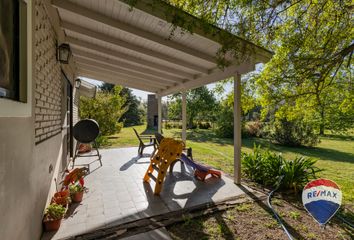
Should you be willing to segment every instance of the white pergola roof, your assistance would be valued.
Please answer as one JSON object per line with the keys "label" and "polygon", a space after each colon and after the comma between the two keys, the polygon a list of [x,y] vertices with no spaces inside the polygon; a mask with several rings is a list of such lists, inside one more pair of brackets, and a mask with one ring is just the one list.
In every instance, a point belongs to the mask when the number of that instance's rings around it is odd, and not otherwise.
{"label": "white pergola roof", "polygon": [[81,85],[80,83],[79,91],[80,95],[86,96],[87,97],[94,98],[96,94],[97,87],[95,85],[83,80],[81,80]]}
{"label": "white pergola roof", "polygon": [[[175,30],[173,37],[169,39],[172,27],[164,11],[169,8],[173,11],[178,11],[174,7],[162,2],[158,4],[153,0],[138,0],[133,9],[123,1],[115,0],[51,0],[52,6],[58,9],[60,20],[60,27],[65,31],[65,41],[70,44],[73,54],[73,58],[77,76],[87,77],[142,90],[155,93],[162,96],[197,87],[227,78],[236,73],[243,74],[254,70],[255,64],[261,62],[266,62],[271,58],[272,53],[245,40],[241,40],[243,46],[253,51],[242,63],[233,64],[222,70],[217,67],[216,58],[216,53],[221,46],[218,42],[218,36],[211,36],[199,29],[195,29],[193,35],[179,28]],[[200,21],[190,15],[183,13],[188,21]],[[225,33],[225,31],[215,28],[217,31]]]}

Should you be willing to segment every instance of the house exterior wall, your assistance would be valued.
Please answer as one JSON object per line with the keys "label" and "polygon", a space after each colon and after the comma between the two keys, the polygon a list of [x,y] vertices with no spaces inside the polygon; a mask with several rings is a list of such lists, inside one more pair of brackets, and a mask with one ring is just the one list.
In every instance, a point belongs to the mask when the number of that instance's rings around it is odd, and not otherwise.
{"label": "house exterior wall", "polygon": [[35,21],[35,103],[35,142],[38,143],[58,134],[61,132],[61,107],[63,82],[62,81],[60,64],[56,61],[56,48],[57,42],[55,34],[50,22],[49,18],[41,1],[36,0],[35,11],[36,16]]}
{"label": "house exterior wall", "polygon": [[[66,125],[65,116],[66,109],[63,107],[66,99],[60,64],[56,60],[56,46],[57,38],[52,26],[43,0],[28,0],[27,4],[28,12],[28,59],[27,63],[28,69],[28,107],[24,107],[24,104],[13,102],[7,103],[11,100],[0,99],[0,210],[1,214],[0,223],[0,239],[39,239],[42,232],[42,219],[45,208],[55,190],[54,178],[60,180],[60,173],[67,163],[67,147],[63,143],[66,136],[66,129],[62,130],[62,125]],[[73,82],[73,72],[65,72],[66,76]],[[68,68],[63,66],[64,70]]]}

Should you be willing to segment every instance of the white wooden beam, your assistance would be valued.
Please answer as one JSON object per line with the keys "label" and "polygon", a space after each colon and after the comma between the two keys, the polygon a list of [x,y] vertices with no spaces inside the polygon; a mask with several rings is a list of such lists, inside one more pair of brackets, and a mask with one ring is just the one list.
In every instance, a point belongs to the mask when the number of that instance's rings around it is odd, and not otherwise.
{"label": "white wooden beam", "polygon": [[186,106],[187,102],[186,101],[186,91],[183,91],[182,94],[182,141],[186,144],[187,135],[186,132],[187,118],[186,114],[187,116]]}
{"label": "white wooden beam", "polygon": [[92,38],[108,43],[112,44],[119,47],[125,48],[143,55],[165,61],[175,65],[189,69],[204,74],[208,74],[208,69],[180,59],[158,52],[154,51],[150,49],[139,46],[104,34],[78,25],[63,21],[61,24],[61,27],[67,30]]}
{"label": "white wooden beam", "polygon": [[162,134],[160,133],[162,133],[162,100],[161,96],[157,96],[158,110],[158,133]]}
{"label": "white wooden beam", "polygon": [[78,62],[77,65],[80,68],[94,71],[98,73],[111,74],[118,77],[118,78],[127,80],[127,81],[138,84],[143,83],[141,84],[156,86],[154,87],[158,87],[161,89],[166,89],[167,85],[166,84],[162,84],[158,82],[153,81],[140,78],[127,75],[127,74],[116,72],[116,71],[104,68],[102,68],[99,66],[94,66],[89,64],[81,63]]}
{"label": "white wooden beam", "polygon": [[113,84],[120,85],[127,87],[141,90],[149,92],[156,93],[159,89],[160,88],[144,85],[146,84],[139,84],[133,83],[124,79],[122,79],[118,77],[111,74],[103,73],[99,73],[85,69],[83,69],[79,67],[77,71],[77,75],[83,77],[85,77],[105,82]]}
{"label": "white wooden beam", "polygon": [[152,70],[148,68],[141,67],[121,61],[112,59],[85,51],[73,49],[73,56],[74,54],[76,60],[85,59],[89,59],[94,61],[98,63],[104,63],[108,65],[114,66],[116,68],[120,69],[124,69],[135,72],[136,73],[142,74],[148,77],[156,77],[162,80],[163,81],[171,83],[179,83],[184,82],[184,80],[180,78],[160,72]]}
{"label": "white wooden beam", "polygon": [[253,63],[245,62],[239,65],[234,65],[224,69],[225,70],[217,69],[213,70],[212,73],[206,76],[200,76],[200,77],[193,80],[190,80],[186,82],[182,85],[178,85],[174,87],[171,87],[165,90],[163,90],[158,93],[162,96],[165,96],[174,93],[178,92],[184,89],[186,90],[195,88],[212,83],[218,81],[223,80],[227,78],[232,77],[235,72],[246,73],[247,73],[254,70],[255,66]]}
{"label": "white wooden beam", "polygon": [[82,49],[93,51],[121,60],[131,63],[141,65],[155,70],[164,73],[182,78],[189,79],[193,79],[194,75],[181,70],[176,68],[172,68],[167,66],[143,59],[131,56],[113,49],[110,49],[103,47],[84,41],[80,40],[67,36],[66,40],[72,47],[73,45]]}
{"label": "white wooden beam", "polygon": [[167,39],[163,37],[147,31],[143,29],[138,28],[125,22],[122,22],[117,19],[112,18],[102,14],[96,11],[89,9],[84,6],[73,3],[68,1],[58,0],[53,0],[52,5],[58,8],[68,11],[72,13],[95,21],[114,28],[127,33],[132,34],[139,37],[159,44],[184,53],[204,61],[215,64],[216,60],[214,56],[211,56],[205,53],[189,47],[183,45],[172,40]]}
{"label": "white wooden beam", "polygon": [[173,86],[173,83],[164,81],[158,78],[153,77],[144,75],[144,74],[139,73],[130,71],[125,69],[122,69],[108,65],[103,63],[99,63],[88,59],[84,59],[79,57],[75,57],[75,59],[78,65],[82,64],[94,67],[96,68],[100,68],[104,70],[111,71],[118,74],[136,79],[143,81],[146,81],[150,83],[166,87],[167,86]]}
{"label": "white wooden beam", "polygon": [[241,184],[241,74],[237,73],[233,75],[234,81],[234,182],[237,184]]}

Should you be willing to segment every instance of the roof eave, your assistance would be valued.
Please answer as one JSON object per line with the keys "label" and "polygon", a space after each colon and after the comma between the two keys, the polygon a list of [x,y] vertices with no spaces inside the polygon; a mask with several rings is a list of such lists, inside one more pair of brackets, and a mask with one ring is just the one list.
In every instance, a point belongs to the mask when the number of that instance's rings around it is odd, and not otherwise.
{"label": "roof eave", "polygon": [[[268,62],[274,54],[273,52],[263,47],[257,45],[247,40],[233,34],[225,30],[211,24],[208,24],[208,29],[211,29],[211,31],[205,31],[205,25],[206,23],[202,20],[182,10],[163,1],[149,0],[141,0],[137,1],[132,5],[130,0],[118,0],[120,1],[142,11],[173,24],[172,22],[174,14],[178,14],[187,22],[193,22],[196,26],[191,30],[196,34],[211,40],[217,42],[222,45],[225,38],[225,36],[233,40],[238,41],[245,43],[254,50],[256,54],[258,59],[264,63]],[[185,29],[185,27],[181,24],[175,23],[179,28]]]}

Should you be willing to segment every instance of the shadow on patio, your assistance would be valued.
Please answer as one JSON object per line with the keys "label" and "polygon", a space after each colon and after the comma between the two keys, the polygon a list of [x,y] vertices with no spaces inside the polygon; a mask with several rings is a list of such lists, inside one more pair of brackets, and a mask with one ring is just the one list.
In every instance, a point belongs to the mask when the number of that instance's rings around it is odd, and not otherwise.
{"label": "shadow on patio", "polygon": [[101,151],[102,155],[103,167],[97,168],[100,162],[93,162],[93,158],[78,158],[77,164],[90,164],[91,173],[85,178],[85,184],[89,191],[85,194],[82,202],[77,205],[71,206],[70,213],[63,221],[61,227],[58,232],[52,233],[45,233],[41,239],[57,239],[68,238],[117,226],[129,222],[150,217],[193,208],[203,205],[210,205],[240,196],[244,194],[244,190],[234,185],[233,180],[223,175],[221,179],[210,178],[204,182],[198,181],[193,177],[193,173],[189,166],[180,163],[176,164],[173,174],[168,174],[165,181],[162,192],[159,196],[154,195],[152,190],[154,186],[147,183],[143,183],[143,177],[150,161],[149,158],[150,154],[146,154],[141,158],[136,157],[137,153],[137,148],[120,148],[118,149],[106,149]]}

